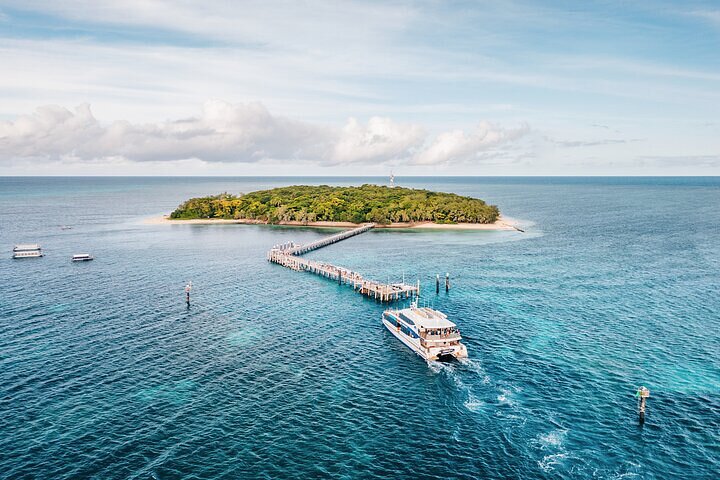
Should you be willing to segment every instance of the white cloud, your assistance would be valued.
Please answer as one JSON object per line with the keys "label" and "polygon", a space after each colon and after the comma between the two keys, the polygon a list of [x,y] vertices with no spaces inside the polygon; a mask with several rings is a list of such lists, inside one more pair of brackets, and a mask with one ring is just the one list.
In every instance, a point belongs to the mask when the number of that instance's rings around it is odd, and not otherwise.
{"label": "white cloud", "polygon": [[407,157],[412,150],[422,145],[427,135],[422,127],[417,125],[396,123],[388,118],[372,117],[365,126],[352,117],[347,123],[342,130],[332,154],[332,160],[341,164],[360,162],[373,162]]}
{"label": "white cloud", "polygon": [[688,168],[689,167],[714,168],[720,167],[720,154],[712,155],[667,155],[645,156],[641,156],[637,159],[639,164],[643,166],[680,167]]}
{"label": "white cloud", "polygon": [[473,132],[467,133],[461,130],[455,130],[439,134],[429,147],[418,153],[413,159],[415,164],[424,165],[443,164],[471,160],[487,150],[512,142],[529,132],[529,127],[525,124],[515,129],[505,129],[487,122],[481,122]]}
{"label": "white cloud", "polygon": [[215,100],[204,103],[200,116],[154,123],[133,123],[122,120],[103,125],[92,113],[88,104],[79,105],[73,111],[54,105],[40,107],[33,113],[8,121],[0,121],[0,160],[30,159],[67,163],[109,161],[157,162],[196,159],[206,162],[229,163],[252,163],[277,160],[309,161],[317,165],[381,164],[386,162],[437,165],[472,159],[482,152],[486,158],[493,147],[509,144],[526,133],[529,128],[505,129],[483,121],[475,131],[467,134],[461,130],[443,133],[432,139],[423,127],[415,124],[399,123],[387,118],[373,117],[365,124],[351,117],[342,127],[295,120],[273,114],[261,103],[235,104]]}
{"label": "white cloud", "polygon": [[720,25],[720,10],[696,10],[689,12],[689,15],[701,18],[712,23],[716,25]]}
{"label": "white cloud", "polygon": [[330,139],[326,128],[273,115],[260,103],[233,105],[219,101],[209,101],[204,104],[201,114],[195,117],[158,123],[135,124],[125,121],[116,121],[104,127],[94,116],[87,104],[76,107],[73,111],[57,106],[42,106],[30,115],[22,116],[13,121],[0,122],[0,155],[6,158],[29,157],[45,158],[52,160],[65,157],[81,160],[118,157],[136,161],[157,161],[196,158],[212,162],[252,162],[273,158],[293,159],[317,154],[323,151],[322,145]]}
{"label": "white cloud", "polygon": [[345,1],[327,2],[316,0],[301,2],[274,2],[258,1],[228,2],[224,0],[207,0],[200,2],[161,0],[128,0],[121,2],[110,0],[79,0],[49,1],[5,0],[4,3],[17,9],[33,11],[74,21],[122,27],[149,28],[161,32],[178,32],[192,37],[238,43],[255,47],[286,48],[293,46],[299,50],[308,45],[364,44],[370,39],[380,36],[384,38],[405,25],[416,16],[411,5],[395,5],[381,2],[370,5],[365,2]]}

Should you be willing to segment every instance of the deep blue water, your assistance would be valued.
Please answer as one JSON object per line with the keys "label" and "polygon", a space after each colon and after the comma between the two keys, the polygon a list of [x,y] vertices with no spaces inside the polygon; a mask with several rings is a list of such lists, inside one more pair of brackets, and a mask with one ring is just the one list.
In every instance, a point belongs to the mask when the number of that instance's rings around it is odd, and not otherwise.
{"label": "deep blue water", "polygon": [[[170,211],[185,198],[225,191],[240,192],[295,183],[358,184],[386,179],[323,178],[0,178],[0,388],[0,478],[95,479],[254,478],[646,478],[718,478],[720,456],[720,178],[439,178],[398,178],[400,184],[473,195],[499,205],[504,215],[520,219],[527,232],[461,232],[373,231],[310,254],[380,279],[421,279],[425,301],[444,311],[461,326],[471,357],[468,362],[429,366],[385,331],[379,322],[383,306],[324,279],[266,263],[264,254],[271,245],[290,240],[305,242],[328,232],[310,229],[232,225],[146,225],[142,219]],[[21,242],[41,242],[46,258],[11,261],[12,245]],[[651,389],[645,426],[638,426],[634,391],[642,383]],[[434,275],[451,272],[452,291],[435,296]],[[192,308],[185,309],[183,287],[189,278],[194,284]],[[95,262],[70,264],[72,253],[94,253]]]}

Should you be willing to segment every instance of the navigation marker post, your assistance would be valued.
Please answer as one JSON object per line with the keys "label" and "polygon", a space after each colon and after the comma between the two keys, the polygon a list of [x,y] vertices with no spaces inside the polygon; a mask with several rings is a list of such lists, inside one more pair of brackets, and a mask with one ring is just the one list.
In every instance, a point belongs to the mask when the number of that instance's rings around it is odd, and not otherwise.
{"label": "navigation marker post", "polygon": [[188,281],[188,282],[185,287],[186,298],[186,302],[189,309],[190,306],[190,294],[192,287],[192,281]]}
{"label": "navigation marker post", "polygon": [[439,274],[436,274],[436,295],[439,294],[440,288],[440,279]]}
{"label": "navigation marker post", "polygon": [[446,273],[445,282],[445,286],[446,292],[449,292],[450,284],[450,278],[449,273]]}
{"label": "navigation marker post", "polygon": [[641,425],[644,424],[645,418],[646,406],[646,402],[650,395],[649,389],[642,385],[636,392],[636,396],[639,401],[639,422]]}

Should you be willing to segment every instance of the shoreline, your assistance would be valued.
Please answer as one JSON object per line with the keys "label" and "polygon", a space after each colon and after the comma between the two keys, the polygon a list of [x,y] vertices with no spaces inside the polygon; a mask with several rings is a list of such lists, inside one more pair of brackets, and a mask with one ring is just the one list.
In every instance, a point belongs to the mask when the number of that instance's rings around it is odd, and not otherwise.
{"label": "shoreline", "polygon": [[[147,218],[142,222],[147,225],[205,225],[226,224],[259,225],[286,226],[320,228],[354,228],[360,225],[350,222],[337,222],[325,221],[307,222],[291,221],[272,224],[259,220],[245,219],[170,219],[168,215]],[[399,223],[392,223],[388,225],[376,225],[375,228],[416,229],[457,230],[515,231],[523,231],[516,226],[517,224],[514,220],[500,216],[497,221],[491,224],[464,223],[448,224],[439,224],[431,222]]]}

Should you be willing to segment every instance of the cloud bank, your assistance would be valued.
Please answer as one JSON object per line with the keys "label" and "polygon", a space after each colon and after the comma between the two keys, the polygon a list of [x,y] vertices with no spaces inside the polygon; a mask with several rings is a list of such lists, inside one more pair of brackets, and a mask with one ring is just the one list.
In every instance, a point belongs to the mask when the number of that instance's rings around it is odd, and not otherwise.
{"label": "cloud bank", "polygon": [[29,115],[24,115],[10,121],[0,121],[0,162],[21,159],[39,161],[93,162],[122,159],[134,162],[155,162],[197,159],[207,162],[234,163],[250,163],[301,160],[323,165],[378,164],[389,162],[395,164],[436,165],[464,162],[480,161],[499,147],[510,148],[514,142],[529,132],[527,124],[511,130],[488,122],[482,122],[472,131],[454,130],[431,136],[421,125],[395,122],[389,118],[373,117],[364,123],[350,117],[343,126],[327,125],[296,120],[273,114],[261,103],[235,104],[215,100],[205,102],[198,116],[155,123],[132,123],[127,121],[101,122],[94,116],[88,103],[71,110],[55,105],[42,106]]}
{"label": "cloud bank", "polygon": [[427,148],[417,154],[414,159],[414,163],[421,165],[430,165],[441,164],[471,160],[492,149],[513,142],[529,132],[528,124],[524,124],[515,129],[503,129],[488,122],[481,122],[475,130],[469,133],[459,130],[441,133],[437,136]]}

